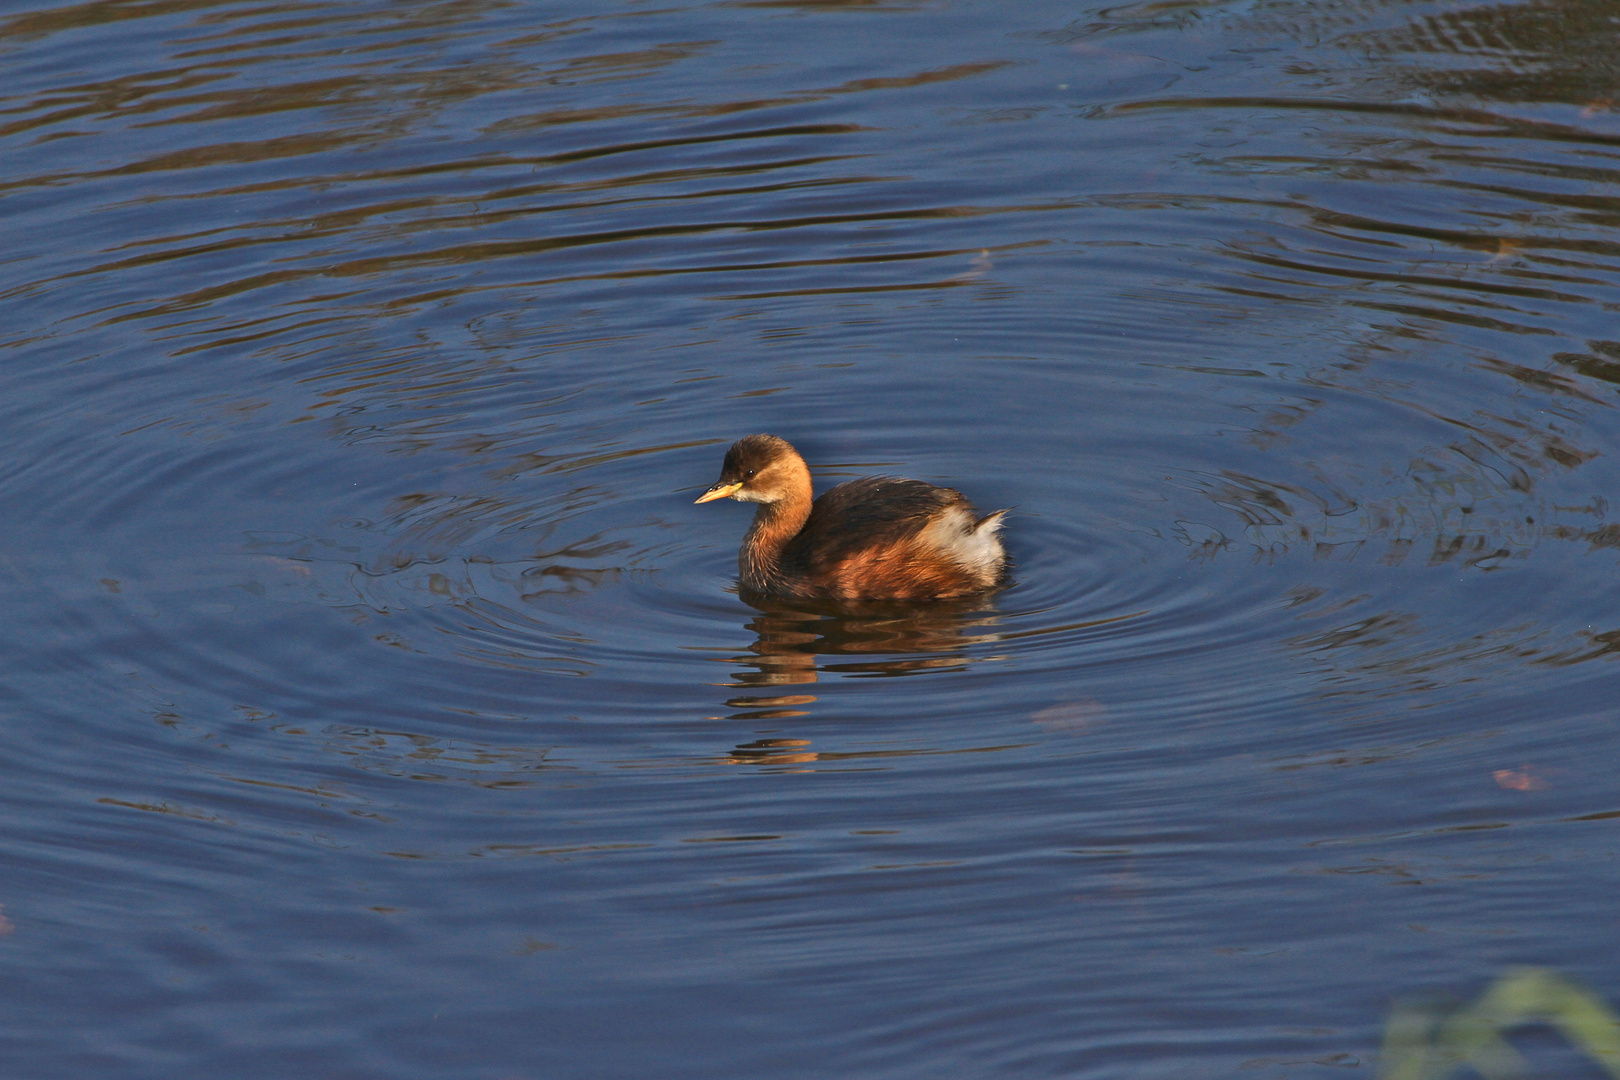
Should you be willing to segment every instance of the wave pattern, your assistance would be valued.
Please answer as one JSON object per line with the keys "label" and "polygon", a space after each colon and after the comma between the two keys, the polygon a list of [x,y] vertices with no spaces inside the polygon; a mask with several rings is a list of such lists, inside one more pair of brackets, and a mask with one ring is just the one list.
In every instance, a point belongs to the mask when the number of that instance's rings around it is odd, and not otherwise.
{"label": "wave pattern", "polygon": [[[1610,735],[1620,422],[1620,160],[1610,5],[1584,0],[1464,4],[1352,0],[1066,5],[767,0],[688,7],[420,0],[334,4],[98,0],[17,8],[0,19],[0,350],[0,575],[8,794],[3,905],[13,1029],[6,1060],[21,1075],[735,1075],[978,1073],[1225,1075],[1279,1064],[1356,1062],[1376,1044],[1366,1002],[1503,961],[1607,974],[1580,917],[1609,895]],[[759,430],[791,437],[825,486],[879,471],[944,483],[1009,516],[1013,587],[968,604],[746,605],[735,586],[744,507],[693,504],[732,439]]]}

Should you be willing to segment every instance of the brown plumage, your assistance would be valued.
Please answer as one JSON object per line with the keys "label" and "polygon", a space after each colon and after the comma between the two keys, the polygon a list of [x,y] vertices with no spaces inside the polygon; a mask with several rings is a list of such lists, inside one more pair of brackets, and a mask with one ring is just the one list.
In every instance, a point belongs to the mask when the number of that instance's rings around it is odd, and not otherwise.
{"label": "brown plumage", "polygon": [[1005,509],[980,517],[960,492],[915,480],[881,476],[863,478],[835,487],[812,502],[812,480],[801,455],[783,439],[764,434],[743,437],[727,451],[719,479],[697,502],[728,498],[760,504],[739,554],[740,581],[744,587],[767,595],[843,599],[930,599],[960,597],[985,592],[1003,583],[1007,559],[997,536]]}

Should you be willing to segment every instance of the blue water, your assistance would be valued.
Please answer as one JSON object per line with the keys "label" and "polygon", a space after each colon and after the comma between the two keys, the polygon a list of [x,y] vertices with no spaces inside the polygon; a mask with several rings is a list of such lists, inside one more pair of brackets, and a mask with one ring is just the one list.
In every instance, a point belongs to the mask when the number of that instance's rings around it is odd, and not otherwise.
{"label": "blue water", "polygon": [[[1620,497],[1620,117],[1605,3],[1206,2],[1109,6],[953,2],[136,4],[103,1],[0,9],[0,590],[0,815],[0,1060],[15,1078],[1167,1077],[1373,1075],[1390,1001],[1418,992],[1470,995],[1513,964],[1552,968],[1620,1001],[1608,904],[1620,880],[1614,689]],[[758,430],[791,438],[824,486],[876,471],[946,483],[1008,518],[1016,584],[989,602],[833,613],[745,605],[734,584],[745,507],[693,504],[733,439]]]}

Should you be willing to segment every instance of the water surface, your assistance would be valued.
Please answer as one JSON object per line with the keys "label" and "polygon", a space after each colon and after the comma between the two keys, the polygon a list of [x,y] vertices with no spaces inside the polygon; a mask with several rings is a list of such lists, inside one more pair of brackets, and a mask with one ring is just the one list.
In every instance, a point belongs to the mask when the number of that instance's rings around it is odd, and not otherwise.
{"label": "water surface", "polygon": [[[1619,882],[1613,773],[1620,442],[1620,109],[1612,5],[1596,0],[1526,2],[850,3],[24,3],[0,20],[0,346],[0,584],[5,596],[4,1060],[21,1077],[1159,1077],[1372,1075],[1388,1002],[1410,992],[1473,992],[1513,964],[1550,966],[1620,999],[1607,903]],[[949,484],[1008,519],[1017,584],[989,602],[826,612],[742,602],[733,582],[744,507],[693,504],[732,439],[756,430],[791,438],[824,485],[878,471]]]}

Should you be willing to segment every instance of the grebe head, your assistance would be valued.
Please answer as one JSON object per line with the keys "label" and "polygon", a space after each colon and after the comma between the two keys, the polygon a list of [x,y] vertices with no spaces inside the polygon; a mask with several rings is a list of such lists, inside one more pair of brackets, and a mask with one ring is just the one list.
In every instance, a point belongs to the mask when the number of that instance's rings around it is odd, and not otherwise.
{"label": "grebe head", "polygon": [[748,435],[733,444],[726,453],[719,480],[695,501],[702,503],[729,497],[738,501],[773,504],[789,497],[800,488],[809,486],[808,470],[798,452],[785,440],[766,434]]}

